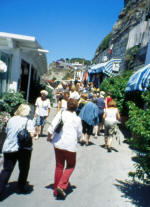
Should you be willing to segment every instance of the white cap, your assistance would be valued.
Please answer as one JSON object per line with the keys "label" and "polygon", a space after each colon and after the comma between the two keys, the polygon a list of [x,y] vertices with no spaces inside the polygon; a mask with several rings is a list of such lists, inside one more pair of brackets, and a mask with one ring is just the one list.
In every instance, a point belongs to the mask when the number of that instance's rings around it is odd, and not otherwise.
{"label": "white cap", "polygon": [[100,97],[104,97],[105,93],[106,92],[102,91],[100,93]]}

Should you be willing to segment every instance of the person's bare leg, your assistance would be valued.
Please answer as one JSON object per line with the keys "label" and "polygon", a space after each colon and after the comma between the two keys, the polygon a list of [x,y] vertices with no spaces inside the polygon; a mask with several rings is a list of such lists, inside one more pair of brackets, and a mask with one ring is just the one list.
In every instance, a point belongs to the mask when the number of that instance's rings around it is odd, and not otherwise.
{"label": "person's bare leg", "polygon": [[110,148],[111,150],[112,142],[112,138],[109,138],[108,141],[108,148]]}
{"label": "person's bare leg", "polygon": [[85,139],[85,134],[82,133],[82,135],[80,141],[81,144],[84,144],[86,140]]}
{"label": "person's bare leg", "polygon": [[108,138],[106,137],[104,137],[105,147],[106,150],[108,147]]}
{"label": "person's bare leg", "polygon": [[94,133],[96,139],[98,135],[98,127],[100,127],[96,125],[95,127],[94,125]]}
{"label": "person's bare leg", "polygon": [[112,151],[111,144],[112,146],[112,137],[108,139],[108,149],[107,147],[109,153],[110,152]]}
{"label": "person's bare leg", "polygon": [[43,135],[43,132],[44,126],[45,125],[41,126],[41,133],[39,134]]}
{"label": "person's bare leg", "polygon": [[40,130],[40,126],[36,126],[35,132],[36,130],[36,135],[35,139],[38,139],[39,138]]}
{"label": "person's bare leg", "polygon": [[86,145],[90,144],[89,143],[90,135],[87,135],[86,138]]}
{"label": "person's bare leg", "polygon": [[98,132],[99,134],[100,132],[103,128],[103,122],[102,121],[99,125]]}

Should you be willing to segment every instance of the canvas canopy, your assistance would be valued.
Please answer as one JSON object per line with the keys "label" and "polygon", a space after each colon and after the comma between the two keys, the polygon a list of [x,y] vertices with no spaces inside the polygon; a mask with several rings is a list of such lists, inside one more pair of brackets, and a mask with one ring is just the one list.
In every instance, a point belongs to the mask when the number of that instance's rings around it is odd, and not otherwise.
{"label": "canvas canopy", "polygon": [[121,61],[121,59],[112,59],[104,63],[99,63],[90,67],[88,70],[89,74],[94,74],[102,72],[103,73],[109,76],[113,75],[114,70],[115,72],[119,72],[119,65]]}
{"label": "canvas canopy", "polygon": [[147,65],[143,68],[142,68],[135,73],[131,76],[128,82],[125,90],[126,92],[131,91],[139,90],[140,91],[147,91],[145,90],[150,89],[150,64]]}

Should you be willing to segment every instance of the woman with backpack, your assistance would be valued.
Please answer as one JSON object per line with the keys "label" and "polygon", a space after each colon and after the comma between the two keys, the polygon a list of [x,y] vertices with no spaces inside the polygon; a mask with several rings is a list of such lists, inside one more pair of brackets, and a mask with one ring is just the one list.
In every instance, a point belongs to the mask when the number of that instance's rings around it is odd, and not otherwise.
{"label": "woman with backpack", "polygon": [[32,143],[30,147],[21,148],[19,147],[18,138],[18,133],[23,129],[26,127],[31,136],[31,138],[33,137],[35,132],[34,123],[32,120],[28,120],[28,116],[30,112],[30,106],[26,104],[21,104],[15,112],[13,117],[9,119],[6,129],[7,136],[3,146],[2,152],[4,157],[3,166],[3,168],[0,174],[0,195],[2,194],[5,187],[8,182],[9,179],[17,161],[18,161],[19,167],[18,187],[20,193],[26,193],[30,190],[28,189],[27,188],[27,179],[29,171],[32,149]]}

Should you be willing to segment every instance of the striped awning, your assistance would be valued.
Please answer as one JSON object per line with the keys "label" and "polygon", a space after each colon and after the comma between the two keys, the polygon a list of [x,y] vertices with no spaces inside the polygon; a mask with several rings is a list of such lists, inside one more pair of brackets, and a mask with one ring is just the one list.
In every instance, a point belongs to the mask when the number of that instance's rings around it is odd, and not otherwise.
{"label": "striped awning", "polygon": [[[91,66],[90,69],[88,69],[89,74],[93,74],[100,73],[100,72],[105,74],[109,76],[113,75],[115,73],[113,72],[119,72],[119,65],[121,61],[121,59],[112,59],[104,63],[101,63]],[[115,69],[118,68],[118,70],[118,71]],[[118,67],[117,65],[118,63]]]}
{"label": "striped awning", "polygon": [[131,91],[139,90],[140,91],[146,91],[148,88],[150,91],[150,64],[147,65],[143,68],[139,70],[131,76],[128,82],[125,90],[126,92]]}

